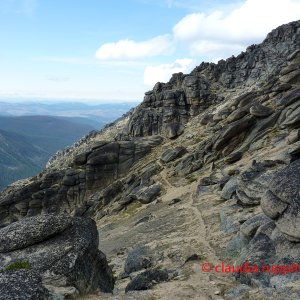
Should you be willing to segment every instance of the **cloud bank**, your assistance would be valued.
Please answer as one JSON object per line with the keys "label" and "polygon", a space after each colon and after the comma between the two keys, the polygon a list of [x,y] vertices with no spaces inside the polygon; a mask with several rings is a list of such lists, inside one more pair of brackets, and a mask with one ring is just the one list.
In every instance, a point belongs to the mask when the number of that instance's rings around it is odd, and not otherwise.
{"label": "cloud bank", "polygon": [[[96,58],[103,61],[129,61],[140,60],[168,54],[174,63],[155,65],[155,62],[144,68],[144,84],[152,86],[158,81],[167,82],[172,74],[178,72],[189,72],[192,66],[192,62],[199,63],[202,61],[216,61],[238,54],[251,44],[261,42],[271,30],[285,23],[300,19],[300,0],[245,0],[233,6],[222,6],[222,10],[216,10],[210,13],[197,12],[189,14],[182,18],[178,23],[173,26],[171,34],[158,36],[151,39],[140,42],[126,39],[111,43],[104,44],[96,51]],[[170,8],[181,3],[174,0],[164,0]],[[184,59],[178,59],[178,56],[188,57]]]}
{"label": "cloud bank", "polygon": [[147,58],[159,55],[171,54],[170,53],[172,50],[172,43],[171,39],[169,35],[162,35],[145,41],[139,42],[132,40],[125,39],[114,43],[108,43],[103,45],[97,50],[96,54],[96,58],[103,60],[134,60]]}
{"label": "cloud bank", "polygon": [[174,63],[168,64],[163,64],[155,66],[150,66],[146,67],[144,74],[144,83],[149,86],[153,86],[156,82],[167,82],[170,78],[172,74],[176,73],[181,72],[185,73],[189,71],[192,65],[193,61],[194,60],[186,58],[184,59],[177,59]]}
{"label": "cloud bank", "polygon": [[300,0],[248,0],[226,14],[221,11],[215,11],[209,14],[199,13],[193,13],[186,16],[173,27],[173,36],[178,45],[184,43],[188,46],[190,53],[192,56],[203,55],[213,58],[213,56],[221,56],[224,58],[233,52],[237,53],[250,44],[261,42],[268,32],[280,25],[300,18]]}

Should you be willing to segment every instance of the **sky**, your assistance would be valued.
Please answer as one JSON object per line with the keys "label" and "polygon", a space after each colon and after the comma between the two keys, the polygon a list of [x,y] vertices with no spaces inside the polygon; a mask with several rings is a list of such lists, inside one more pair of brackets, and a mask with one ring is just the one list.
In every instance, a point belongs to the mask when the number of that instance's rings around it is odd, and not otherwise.
{"label": "sky", "polygon": [[151,89],[157,81],[167,82],[172,74],[178,72],[188,73],[203,61],[214,62],[238,54],[252,44],[262,42],[267,33],[281,24],[300,19],[300,0],[123,0],[0,0],[0,99],[6,101],[36,99],[53,99],[94,102],[131,101],[141,101],[145,92]]}

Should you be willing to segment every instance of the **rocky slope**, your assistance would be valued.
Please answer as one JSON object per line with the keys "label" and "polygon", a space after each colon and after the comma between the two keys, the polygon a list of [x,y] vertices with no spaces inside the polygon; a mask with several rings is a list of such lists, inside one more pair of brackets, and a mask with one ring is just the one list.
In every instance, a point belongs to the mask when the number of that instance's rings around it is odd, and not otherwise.
{"label": "rocky slope", "polygon": [[[300,133],[300,20],[274,29],[261,44],[248,47],[246,52],[215,64],[202,63],[188,75],[174,74],[169,83],[157,83],[152,91],[146,93],[144,100],[133,113],[62,156],[58,156],[47,169],[35,177],[7,188],[0,196],[0,223],[4,231],[15,231],[22,222],[33,224],[40,215],[47,219],[49,214],[66,214],[74,218],[74,224],[89,223],[84,217],[92,217],[96,222],[99,234],[99,247],[109,259],[116,278],[113,294],[107,294],[100,282],[84,284],[90,288],[80,288],[72,278],[69,285],[77,289],[73,296],[99,290],[83,299],[300,299],[299,272],[292,272],[292,266],[299,263],[300,240],[299,227]],[[258,267],[258,272],[216,272],[214,268],[223,262],[227,265],[243,266],[247,262]],[[52,277],[46,284],[33,278],[39,291],[47,299],[47,293],[60,288]],[[94,276],[94,268],[87,261],[85,272],[76,269],[84,281]],[[33,232],[35,243],[47,252],[52,243],[39,241],[40,232]],[[4,281],[18,282],[18,270],[9,274],[3,271]],[[108,268],[104,267],[101,272],[111,288],[113,282]],[[39,276],[44,276],[34,256],[28,258]],[[6,253],[0,255],[0,264],[5,271],[7,264]],[[201,267],[206,263],[213,269],[205,273]],[[266,266],[277,266],[272,272]],[[63,274],[53,268],[53,274]],[[95,253],[95,245],[88,251]],[[80,266],[86,263],[79,258]],[[60,221],[55,221],[60,229]]]}

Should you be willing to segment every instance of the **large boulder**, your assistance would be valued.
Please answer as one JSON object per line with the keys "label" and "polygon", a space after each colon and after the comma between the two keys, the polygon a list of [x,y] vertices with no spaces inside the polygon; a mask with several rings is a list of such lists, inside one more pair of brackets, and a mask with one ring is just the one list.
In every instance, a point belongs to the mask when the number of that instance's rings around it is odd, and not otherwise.
{"label": "large boulder", "polygon": [[14,299],[25,300],[32,299],[36,299],[45,300],[50,298],[50,294],[48,290],[43,286],[41,276],[29,270],[17,270],[14,272],[0,272],[0,300]]}
{"label": "large boulder", "polygon": [[66,229],[71,225],[72,221],[72,217],[65,215],[64,217],[52,215],[48,215],[47,218],[43,216],[32,218],[26,218],[20,222],[15,222],[4,228],[0,230],[0,253],[4,253],[22,249],[35,244],[39,243],[48,238],[50,238],[58,234]]}
{"label": "large boulder", "polygon": [[[42,215],[35,217],[27,218],[9,225],[0,230],[1,241],[0,260],[0,267],[2,271],[0,278],[0,291],[7,287],[5,294],[10,296],[4,299],[48,299],[47,294],[62,298],[85,294],[91,291],[100,290],[104,292],[109,292],[113,291],[114,281],[113,276],[104,254],[98,250],[99,239],[95,222],[90,219],[80,218],[72,218],[65,215]],[[0,295],[0,300],[4,297]]]}
{"label": "large boulder", "polygon": [[238,181],[236,177],[232,177],[233,178],[229,178],[231,179],[227,181],[222,190],[221,197],[222,199],[227,200],[231,198],[236,191],[238,187]]}
{"label": "large boulder", "polygon": [[145,186],[139,187],[139,188],[135,194],[133,194],[133,198],[134,197],[140,202],[143,204],[148,204],[156,199],[157,199],[161,192],[161,185],[159,184],[154,184],[150,186]]}
{"label": "large boulder", "polygon": [[273,112],[274,111],[270,108],[263,105],[259,103],[257,103],[251,107],[250,110],[250,114],[256,117],[266,117],[270,116]]}
{"label": "large boulder", "polygon": [[221,135],[218,139],[214,145],[214,150],[219,150],[223,148],[232,138],[242,133],[247,130],[252,126],[254,121],[251,117],[247,116],[246,117],[231,123],[226,127],[224,129]]}
{"label": "large boulder", "polygon": [[149,247],[145,246],[139,246],[130,251],[126,259],[124,269],[125,273],[129,274],[133,272],[139,271],[151,267],[153,263],[153,256]]}
{"label": "large boulder", "polygon": [[163,282],[168,281],[171,276],[170,275],[168,270],[155,268],[156,269],[150,269],[143,272],[135,277],[126,287],[125,292],[128,293],[126,292],[137,290],[137,291],[142,290],[146,290],[150,289],[156,284]]}
{"label": "large boulder", "polygon": [[187,153],[186,147],[178,146],[173,149],[169,149],[164,152],[161,156],[160,160],[164,163],[167,163],[181,157],[185,154]]}
{"label": "large boulder", "polygon": [[244,206],[252,206],[259,205],[262,197],[267,190],[268,190],[269,186],[273,179],[274,174],[276,171],[284,166],[281,160],[264,160],[257,163],[254,159],[251,165],[237,177],[237,183],[236,192],[238,203]]}

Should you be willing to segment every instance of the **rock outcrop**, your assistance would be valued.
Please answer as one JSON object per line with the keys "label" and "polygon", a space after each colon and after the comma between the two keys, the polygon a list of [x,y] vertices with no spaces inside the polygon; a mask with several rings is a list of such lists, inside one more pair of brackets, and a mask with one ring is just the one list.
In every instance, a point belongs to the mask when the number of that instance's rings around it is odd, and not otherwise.
{"label": "rock outcrop", "polygon": [[134,164],[151,151],[151,148],[161,143],[163,139],[159,137],[154,137],[148,140],[142,139],[135,141],[112,142],[102,141],[95,143],[90,151],[79,154],[75,157],[72,163],[68,168],[42,174],[32,180],[27,186],[20,190],[12,188],[3,193],[0,202],[0,224],[5,225],[22,218],[43,214],[64,212],[74,215],[83,215],[89,208],[93,204],[89,202],[89,197],[96,191],[105,187],[127,173]]}
{"label": "rock outcrop", "polygon": [[199,76],[180,74],[174,74],[172,78],[167,84],[157,83],[152,91],[146,93],[143,103],[135,110],[128,124],[127,134],[134,136],[145,136],[161,134],[171,138],[175,138],[183,132],[184,125],[187,123],[191,116],[194,116],[205,110],[211,103],[215,103],[219,100],[216,95],[210,93],[210,86],[209,82]]}
{"label": "rock outcrop", "polygon": [[[127,126],[125,133],[132,136],[146,136],[159,134],[171,138],[175,138],[183,132],[185,124],[193,117],[224,100],[223,92],[227,89],[234,89],[243,86],[253,89],[258,89],[265,85],[265,89],[258,92],[250,92],[239,98],[232,104],[245,109],[250,110],[251,114],[257,117],[266,117],[272,113],[272,109],[257,103],[249,108],[249,103],[264,93],[267,88],[276,92],[282,92],[290,89],[293,82],[297,81],[299,70],[298,62],[286,66],[287,57],[292,61],[299,48],[299,34],[296,23],[290,23],[272,31],[267,37],[262,44],[249,46],[246,51],[235,57],[220,61],[216,64],[212,63],[203,63],[187,75],[180,73],[174,74],[168,83],[157,83],[151,91],[145,93],[144,101],[135,110]],[[217,119],[215,115],[213,120],[218,121],[230,114],[232,110],[229,106]],[[283,83],[275,87],[279,74],[282,78]]]}
{"label": "rock outcrop", "polygon": [[94,221],[82,218],[73,218],[67,215],[43,215],[27,218],[9,225],[0,230],[1,241],[0,258],[0,299],[49,299],[54,296],[60,299],[66,297],[74,297],[94,291],[112,292],[114,284],[113,276],[104,254],[98,250],[98,233]]}

